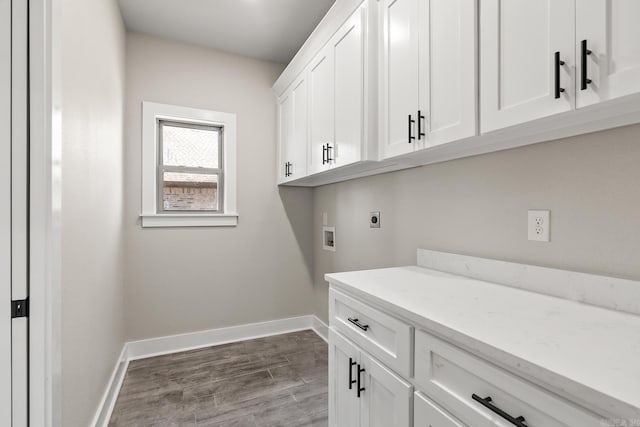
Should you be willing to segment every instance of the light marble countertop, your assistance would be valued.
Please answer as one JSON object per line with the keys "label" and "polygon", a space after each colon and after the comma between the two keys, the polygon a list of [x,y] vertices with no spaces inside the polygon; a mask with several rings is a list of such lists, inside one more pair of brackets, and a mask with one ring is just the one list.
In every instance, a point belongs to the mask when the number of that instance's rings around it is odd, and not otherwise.
{"label": "light marble countertop", "polygon": [[567,398],[602,416],[640,420],[640,316],[584,304],[564,299],[415,266],[328,274],[324,277],[333,285],[399,316],[471,352]]}

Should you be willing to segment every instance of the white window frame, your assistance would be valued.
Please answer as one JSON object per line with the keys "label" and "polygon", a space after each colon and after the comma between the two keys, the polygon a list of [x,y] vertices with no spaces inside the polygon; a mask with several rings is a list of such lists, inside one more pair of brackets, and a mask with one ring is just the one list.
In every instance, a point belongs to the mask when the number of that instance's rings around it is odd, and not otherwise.
{"label": "white window frame", "polygon": [[[237,187],[236,166],[236,114],[221,112],[149,102],[143,102],[142,113],[142,209],[141,219],[143,227],[195,227],[236,226],[238,222],[236,191]],[[159,193],[157,186],[158,180],[159,137],[158,132],[160,120],[223,127],[222,135],[223,153],[221,161],[224,172],[224,180],[222,192],[222,199],[223,212],[209,213],[188,212],[182,213],[159,213],[157,209]]]}

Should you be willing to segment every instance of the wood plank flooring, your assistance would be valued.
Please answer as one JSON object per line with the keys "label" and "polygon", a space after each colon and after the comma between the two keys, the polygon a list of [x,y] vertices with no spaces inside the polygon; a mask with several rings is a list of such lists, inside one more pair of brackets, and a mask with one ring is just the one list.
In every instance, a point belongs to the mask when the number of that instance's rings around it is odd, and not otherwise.
{"label": "wood plank flooring", "polygon": [[262,427],[327,426],[328,406],[327,384],[328,380],[328,345],[312,330],[285,334],[211,347],[134,361],[130,363],[108,427],[151,426],[157,427],[172,426]]}

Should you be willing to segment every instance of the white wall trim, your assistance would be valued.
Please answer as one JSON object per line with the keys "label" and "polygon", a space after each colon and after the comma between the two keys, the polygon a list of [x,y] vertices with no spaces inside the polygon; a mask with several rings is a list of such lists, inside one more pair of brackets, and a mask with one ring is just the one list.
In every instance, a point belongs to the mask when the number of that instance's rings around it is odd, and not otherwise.
{"label": "white wall trim", "polygon": [[129,361],[127,357],[127,343],[125,343],[117,361],[109,381],[99,405],[91,425],[95,427],[107,427],[112,413],[128,367]]}
{"label": "white wall trim", "polygon": [[[142,106],[142,227],[193,226],[237,226],[237,146],[237,121],[236,114],[143,101]],[[187,215],[162,215],[157,212],[157,187],[158,131],[158,120],[171,120],[188,123],[212,125],[223,127],[223,151],[222,158],[224,174],[223,213],[206,217],[201,214]]]}
{"label": "white wall trim", "polygon": [[96,412],[91,427],[106,427],[110,419],[130,361],[211,346],[309,329],[317,333],[324,341],[328,341],[328,326],[316,316],[312,315],[302,316],[228,327],[135,341],[125,343]]}

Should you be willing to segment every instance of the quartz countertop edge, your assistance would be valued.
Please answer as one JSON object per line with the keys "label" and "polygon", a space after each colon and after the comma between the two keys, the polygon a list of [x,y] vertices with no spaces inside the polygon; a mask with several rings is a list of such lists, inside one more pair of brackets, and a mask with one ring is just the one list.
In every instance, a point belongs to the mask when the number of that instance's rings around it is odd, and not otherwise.
{"label": "quartz countertop edge", "polygon": [[[592,306],[564,299],[415,266],[326,274],[325,279],[339,290],[345,291],[396,315],[441,338],[473,354],[559,395],[603,417],[634,419],[640,420],[640,316]],[[545,324],[557,326],[561,330],[556,333],[544,330]],[[620,347],[610,348],[616,339],[621,340]],[[434,296],[432,304],[425,299],[429,295]],[[595,348],[599,350],[600,355],[588,351]],[[576,353],[584,356],[576,359]],[[580,345],[571,344],[572,339]],[[631,383],[635,377],[635,386]]]}

